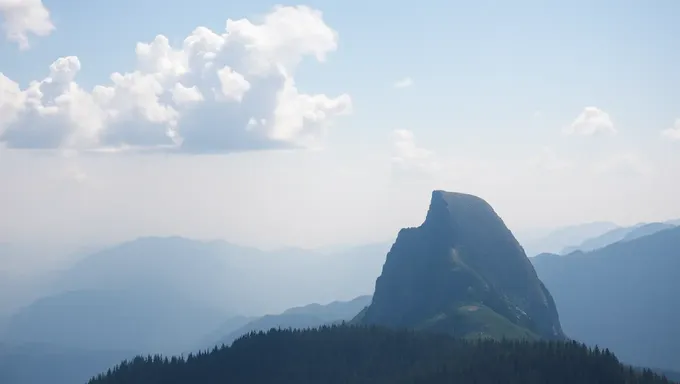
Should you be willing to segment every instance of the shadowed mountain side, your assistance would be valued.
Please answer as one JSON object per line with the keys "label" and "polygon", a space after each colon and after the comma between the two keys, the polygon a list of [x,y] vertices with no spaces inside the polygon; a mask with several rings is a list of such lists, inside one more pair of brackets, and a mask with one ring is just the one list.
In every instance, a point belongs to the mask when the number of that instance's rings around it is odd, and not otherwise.
{"label": "shadowed mountain side", "polygon": [[680,290],[680,280],[677,275],[680,270],[680,228],[672,228],[629,241],[615,243],[590,253],[574,253],[566,256],[542,255],[532,259],[539,275],[555,298],[565,332],[572,338],[592,345],[597,344],[611,349],[624,361],[637,365],[680,370],[680,301],[677,297]]}
{"label": "shadowed mountain side", "polygon": [[487,202],[475,196],[459,193],[434,191],[425,222],[420,227],[402,229],[388,255],[381,275],[377,280],[372,304],[355,319],[355,323],[445,331],[463,337],[485,336],[490,337],[537,338],[560,339],[564,337],[552,297],[538,278],[531,263],[516,239]]}

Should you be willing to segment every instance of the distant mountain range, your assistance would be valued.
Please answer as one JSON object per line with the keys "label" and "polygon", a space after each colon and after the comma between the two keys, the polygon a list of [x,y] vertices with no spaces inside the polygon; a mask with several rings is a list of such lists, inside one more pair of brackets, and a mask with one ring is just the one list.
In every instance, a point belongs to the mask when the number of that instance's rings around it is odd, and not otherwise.
{"label": "distant mountain range", "polygon": [[680,270],[680,227],[673,227],[627,241],[620,241],[590,252],[577,252],[567,255],[543,254],[532,259],[538,275],[555,298],[563,327],[569,337],[594,345],[610,348],[622,360],[636,365],[664,368],[680,371],[680,299],[680,280],[677,275]]}
{"label": "distant mountain range", "polygon": [[557,253],[567,247],[579,244],[588,239],[599,236],[603,234],[619,227],[617,224],[610,222],[593,222],[559,228],[552,231],[545,235],[533,239],[521,241],[523,247],[527,256],[532,257],[541,253]]}
{"label": "distant mountain range", "polygon": [[[40,348],[26,348],[31,345],[49,345],[49,354],[69,367],[64,361],[91,352],[92,360],[86,360],[74,374],[94,375],[99,361],[108,361],[109,366],[122,358],[118,350],[125,350],[128,355],[152,353],[174,354],[189,351],[201,346],[212,346],[238,329],[257,319],[264,313],[278,313],[301,304],[351,299],[371,292],[390,244],[374,244],[347,248],[336,253],[293,249],[266,251],[233,245],[222,241],[205,242],[176,237],[162,238],[152,237],[139,239],[101,250],[85,257],[66,270],[53,274],[41,291],[47,294],[20,308],[12,303],[16,302],[19,285],[7,279],[0,280],[0,341],[9,360],[17,362],[11,366],[0,364],[0,374],[10,371],[17,377],[34,377],[34,373],[23,371],[31,365],[20,363],[47,358]],[[296,315],[300,322],[275,321],[283,326],[320,325],[318,319],[310,320],[314,305],[306,313]],[[71,384],[73,375],[47,364],[45,372],[53,368],[51,384]],[[4,384],[43,384],[44,380],[0,380]],[[321,320],[338,318],[331,304],[329,315],[319,316]],[[360,308],[353,313],[339,317],[350,319]],[[271,323],[261,320],[262,327]]]}
{"label": "distant mountain range", "polygon": [[51,288],[54,293],[41,298],[13,315],[6,324],[5,339],[15,343],[47,342],[71,348],[99,349],[120,347],[141,352],[179,353],[193,346],[227,318],[242,315],[250,316],[265,313],[276,313],[297,305],[312,302],[326,302],[346,298],[350,299],[370,292],[389,246],[380,244],[351,248],[336,254],[322,254],[304,250],[290,249],[268,252],[221,242],[202,242],[176,237],[166,238],[143,238],[101,251],[85,258],[61,274]]}
{"label": "distant mountain range", "polygon": [[[125,344],[132,344],[129,339],[131,335],[144,340],[152,337],[142,332],[149,329],[149,325],[141,324],[131,329],[119,329],[117,323],[120,319],[98,319],[102,323],[102,327],[109,326],[111,333],[102,332],[84,348],[63,346],[68,339],[83,340],[76,335],[79,330],[76,325],[64,333],[61,340],[53,340],[55,335],[44,332],[36,335],[36,339],[43,338],[54,343],[6,342],[0,345],[0,384],[62,384],[83,383],[96,374],[104,371],[124,359],[133,357],[138,354],[154,353],[151,349],[140,353],[139,344],[134,345],[135,349],[129,350],[122,348]],[[186,353],[209,349],[222,344],[229,344],[236,339],[253,331],[267,331],[273,328],[294,329],[314,328],[322,325],[338,323],[352,319],[361,309],[370,304],[371,296],[361,296],[346,302],[333,302],[325,305],[313,304],[289,309],[278,315],[267,315],[260,317],[250,317],[238,316],[224,320],[212,332],[208,332],[202,342],[194,344]],[[163,329],[153,335],[176,341],[177,335],[173,334],[168,318],[160,319],[168,312],[162,311],[155,303],[145,303],[158,312],[154,325]],[[66,314],[58,312],[50,315],[53,322],[59,323]],[[111,305],[112,301],[104,301],[102,305]],[[25,326],[34,330],[32,323]],[[178,319],[172,319],[173,324],[177,323]],[[70,307],[61,307],[66,311]],[[92,348],[97,344],[101,348]],[[75,292],[76,297],[82,292]],[[204,331],[210,328],[200,328]],[[37,365],[42,369],[36,370]]]}
{"label": "distant mountain range", "polygon": [[591,251],[622,240],[628,240],[653,233],[657,231],[680,225],[680,219],[663,222],[641,223],[631,226],[622,226],[609,222],[597,222],[580,224],[558,228],[543,235],[525,239],[519,239],[527,255],[531,257],[544,253],[565,254],[580,250],[584,252]]}
{"label": "distant mountain range", "polygon": [[[297,307],[289,309],[278,315],[267,315],[254,319],[239,327],[232,330],[219,339],[218,341],[214,340],[209,346],[220,345],[230,345],[233,341],[242,336],[251,332],[263,331],[267,331],[273,328],[279,328],[284,329],[291,328],[296,329],[315,328],[324,325],[336,324],[345,321],[350,321],[363,309],[371,304],[372,296],[368,295],[364,295],[347,302],[336,301],[325,305],[317,304],[311,304],[301,307]],[[235,323],[232,321],[228,320],[229,325]]]}
{"label": "distant mountain range", "polygon": [[[204,242],[178,237],[144,237],[89,254],[34,292],[49,292],[19,309],[14,293],[21,283],[0,277],[0,384],[21,384],[63,384],[79,382],[128,356],[140,353],[181,353],[229,343],[249,332],[280,328],[307,328],[343,322],[442,332],[468,338],[562,339],[566,336],[611,349],[624,361],[638,365],[680,370],[680,327],[680,302],[674,299],[680,291],[676,276],[680,266],[680,221],[642,224],[624,228],[605,222],[563,228],[523,248],[487,202],[472,195],[435,191],[422,226],[400,230],[395,242],[317,251],[291,248],[266,252],[221,241]],[[550,249],[555,252],[527,259],[529,250]]]}
{"label": "distant mountain range", "polygon": [[559,253],[564,254],[571,253],[577,251],[587,252],[602,248],[608,245],[621,241],[628,241],[655,233],[659,231],[675,227],[671,222],[664,223],[656,222],[654,223],[642,223],[627,227],[620,227],[607,232],[599,236],[588,239],[581,243],[580,245],[567,247]]}
{"label": "distant mountain range", "polygon": [[105,371],[124,359],[133,358],[136,353],[132,351],[94,350],[86,350],[74,348],[55,347],[49,344],[40,343],[16,345],[0,343],[0,384],[65,384],[84,383],[96,373]]}
{"label": "distant mountain range", "polygon": [[[309,305],[258,318],[234,317],[216,328],[227,333],[221,343],[233,345],[181,359],[138,358],[94,380],[93,384],[165,382],[189,383],[194,381],[267,382],[278,380],[296,382],[370,382],[394,382],[399,379],[409,382],[629,382],[668,382],[647,370],[623,366],[620,361],[642,366],[678,369],[680,352],[680,302],[674,298],[679,291],[677,272],[680,268],[680,229],[667,223],[646,224],[623,230],[602,222],[582,230],[613,241],[589,252],[575,251],[563,256],[546,252],[529,261],[524,250],[490,205],[478,196],[434,190],[424,222],[418,227],[402,229],[388,252],[373,295],[327,305]],[[272,328],[308,328],[346,320],[358,311],[349,324],[379,326],[366,328],[328,327],[305,331],[265,331]],[[590,349],[569,341],[569,337],[599,347]],[[462,339],[497,339],[494,343],[477,342],[468,344]],[[399,333],[387,328],[413,330]],[[520,339],[531,342],[510,342],[506,339]],[[416,340],[428,340],[427,348]],[[444,344],[455,339],[458,346]]]}

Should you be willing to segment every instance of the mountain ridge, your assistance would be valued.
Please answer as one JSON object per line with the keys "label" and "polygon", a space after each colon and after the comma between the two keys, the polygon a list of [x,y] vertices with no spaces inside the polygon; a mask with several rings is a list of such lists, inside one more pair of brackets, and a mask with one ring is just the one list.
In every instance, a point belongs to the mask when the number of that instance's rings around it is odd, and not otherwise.
{"label": "mountain ridge", "polygon": [[355,319],[355,323],[438,330],[446,330],[460,336],[482,336],[496,338],[510,337],[564,339],[553,299],[540,280],[521,246],[499,216],[485,200],[470,194],[434,190],[425,219],[421,226],[401,229],[387,257],[382,273],[377,281],[372,304]]}
{"label": "mountain ridge", "polygon": [[624,242],[617,242],[587,253],[581,252],[562,256],[544,255],[532,259],[539,276],[555,297],[563,327],[569,336],[588,344],[608,347],[624,361],[640,366],[648,366],[678,371],[680,367],[680,330],[676,327],[680,320],[680,306],[675,295],[680,291],[676,273],[680,268],[680,227],[675,227]]}

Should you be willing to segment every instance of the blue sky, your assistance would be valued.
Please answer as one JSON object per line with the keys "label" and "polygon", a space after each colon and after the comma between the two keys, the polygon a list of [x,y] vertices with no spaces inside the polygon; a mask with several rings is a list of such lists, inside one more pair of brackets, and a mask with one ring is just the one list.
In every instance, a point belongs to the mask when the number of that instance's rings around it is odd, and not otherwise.
{"label": "blue sky", "polygon": [[[680,169],[680,141],[660,132],[671,129],[680,115],[680,79],[677,17],[680,3],[669,1],[474,2],[422,1],[415,4],[403,2],[311,1],[303,4],[323,13],[323,24],[337,32],[337,49],[327,49],[327,61],[320,63],[308,54],[293,72],[299,92],[351,97],[351,111],[333,119],[320,141],[323,150],[228,152],[195,157],[184,154],[154,154],[120,153],[94,158],[84,154],[89,148],[57,146],[46,151],[16,149],[9,138],[19,136],[21,121],[6,129],[4,154],[0,152],[0,174],[11,187],[12,214],[0,227],[24,237],[35,227],[25,190],[42,187],[69,209],[54,209],[42,201],[41,212],[59,219],[78,209],[77,222],[110,219],[122,228],[130,228],[130,215],[116,219],[114,209],[96,206],[97,202],[136,207],[130,209],[158,219],[134,220],[133,229],[117,231],[119,238],[166,232],[211,237],[236,237],[255,244],[313,245],[390,238],[401,225],[417,225],[424,214],[430,189],[441,188],[477,193],[488,199],[514,227],[523,229],[602,219],[628,223],[680,216],[680,182],[672,180]],[[30,37],[30,49],[21,49],[14,41],[0,40],[0,72],[26,90],[30,81],[45,79],[51,63],[60,57],[77,56],[81,67],[74,80],[88,93],[97,85],[108,85],[110,73],[136,70],[135,45],[163,34],[175,48],[199,25],[224,34],[226,19],[247,19],[258,25],[277,3],[261,2],[123,0],[114,2],[44,0],[55,29],[48,36]],[[196,176],[196,188],[215,191],[198,206],[186,195],[151,204],[134,192],[133,183],[157,190],[160,184],[171,190],[184,182],[173,178],[173,168],[192,173],[196,166],[206,170],[203,178]],[[263,188],[275,188],[286,197],[284,207],[234,215],[240,206],[256,207],[267,196],[249,192]],[[598,135],[577,129],[571,135],[564,133],[588,107],[594,107]],[[41,233],[58,232],[76,241],[107,236],[43,224]],[[220,195],[236,201],[208,220],[198,213],[222,202]],[[78,183],[55,185],[53,174],[76,168]],[[292,228],[270,236],[259,229],[274,231],[285,222],[299,220]],[[326,216],[318,214],[330,197],[334,208]],[[392,85],[408,76],[414,84],[398,89]],[[356,226],[366,212],[381,218]],[[169,215],[163,203],[183,206]],[[93,192],[90,182],[109,186]],[[308,224],[308,220],[329,223],[327,227]],[[395,135],[398,130],[410,131],[410,137]],[[35,170],[27,177],[18,168]]]}

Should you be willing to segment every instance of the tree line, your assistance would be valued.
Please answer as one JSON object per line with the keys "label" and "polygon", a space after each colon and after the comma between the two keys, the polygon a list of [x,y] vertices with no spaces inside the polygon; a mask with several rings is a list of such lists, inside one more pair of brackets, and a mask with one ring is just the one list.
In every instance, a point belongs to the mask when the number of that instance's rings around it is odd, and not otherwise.
{"label": "tree line", "polygon": [[267,332],[253,332],[238,339],[233,344],[179,357],[152,356],[138,357],[122,363],[90,380],[89,384],[241,384],[278,383],[313,384],[395,383],[432,384],[436,383],[513,384],[565,384],[614,383],[637,384],[672,383],[667,379],[649,370],[638,370],[620,363],[616,356],[607,349],[591,348],[577,341],[465,340],[446,335],[408,330],[395,330],[379,327],[348,326],[343,324],[304,330],[290,329],[272,329]]}

